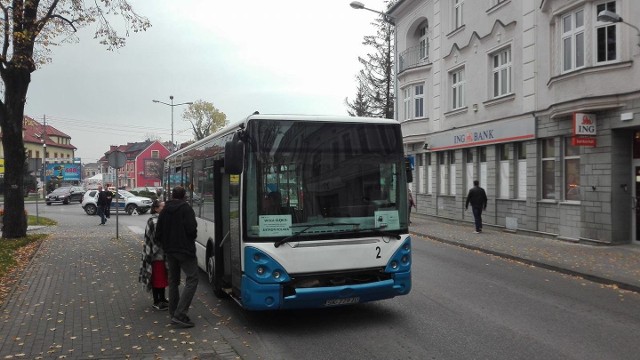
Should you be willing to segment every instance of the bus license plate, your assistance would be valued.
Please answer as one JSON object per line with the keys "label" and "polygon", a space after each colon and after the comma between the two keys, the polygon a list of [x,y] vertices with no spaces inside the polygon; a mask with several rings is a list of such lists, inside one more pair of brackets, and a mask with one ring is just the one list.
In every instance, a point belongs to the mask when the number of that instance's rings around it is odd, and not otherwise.
{"label": "bus license plate", "polygon": [[360,299],[359,297],[349,297],[351,298],[335,299],[330,299],[325,302],[325,306],[336,306],[352,304],[358,303]]}

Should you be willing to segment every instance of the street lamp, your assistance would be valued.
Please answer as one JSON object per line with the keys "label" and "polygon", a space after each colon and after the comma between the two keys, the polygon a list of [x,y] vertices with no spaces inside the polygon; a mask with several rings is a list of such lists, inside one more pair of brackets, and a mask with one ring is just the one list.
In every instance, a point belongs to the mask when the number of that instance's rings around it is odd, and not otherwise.
{"label": "street lamp", "polygon": [[174,141],[174,107],[184,105],[191,105],[194,103],[192,102],[187,102],[176,104],[174,104],[174,99],[173,95],[170,95],[170,103],[166,103],[158,100],[151,100],[155,103],[158,103],[166,105],[171,107],[171,141],[172,147],[171,152],[173,152],[175,148]]}
{"label": "street lamp", "polygon": [[637,45],[640,46],[640,29],[634,25],[631,24],[624,21],[623,20],[621,16],[614,12],[608,10],[604,10],[597,14],[597,20],[602,22],[623,23],[633,28],[638,32],[639,40]]}
{"label": "street lamp", "polygon": [[42,173],[42,188],[43,198],[46,198],[46,140],[42,139],[43,152]]}
{"label": "street lamp", "polygon": [[398,95],[397,97],[398,90],[397,86],[398,82],[397,75],[398,74],[397,67],[398,60],[397,55],[398,55],[397,46],[397,39],[396,18],[386,13],[375,10],[365,7],[363,3],[358,1],[351,1],[350,6],[354,9],[363,9],[383,16],[383,20],[394,27],[394,118],[399,121],[398,108]]}

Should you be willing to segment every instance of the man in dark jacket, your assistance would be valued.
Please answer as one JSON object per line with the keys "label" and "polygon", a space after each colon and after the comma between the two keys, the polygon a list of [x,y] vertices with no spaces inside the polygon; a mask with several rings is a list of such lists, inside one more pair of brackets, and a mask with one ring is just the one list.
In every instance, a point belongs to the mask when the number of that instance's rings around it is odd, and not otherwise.
{"label": "man in dark jacket", "polygon": [[97,206],[97,212],[100,217],[101,221],[99,225],[105,225],[106,222],[109,215],[110,208],[113,196],[113,193],[109,190],[103,190],[102,185],[98,185],[98,196],[96,204]]}
{"label": "man in dark jacket", "polygon": [[[187,315],[188,310],[196,291],[198,283],[198,269],[195,242],[197,234],[197,224],[194,211],[185,201],[186,191],[184,187],[178,186],[172,190],[172,199],[166,202],[163,210],[159,215],[156,227],[156,242],[160,244],[166,256],[169,273],[169,312],[171,316],[171,322],[182,327],[193,327],[194,324]],[[180,274],[182,270],[186,276],[185,285],[181,295],[179,292]]]}
{"label": "man in dark jacket", "polygon": [[465,207],[468,211],[469,204],[471,204],[473,214],[475,222],[475,233],[482,233],[482,220],[481,215],[483,210],[486,210],[487,204],[487,196],[485,190],[479,186],[479,180],[473,180],[474,187],[468,191]]}

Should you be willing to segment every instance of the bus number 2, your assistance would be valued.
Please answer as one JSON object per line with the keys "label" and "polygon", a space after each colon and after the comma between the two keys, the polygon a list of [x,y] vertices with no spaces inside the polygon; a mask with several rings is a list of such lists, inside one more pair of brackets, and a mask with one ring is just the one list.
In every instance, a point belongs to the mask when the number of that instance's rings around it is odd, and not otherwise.
{"label": "bus number 2", "polygon": [[381,252],[381,248],[378,246],[376,246],[377,253],[376,255],[376,259],[381,258],[380,254]]}

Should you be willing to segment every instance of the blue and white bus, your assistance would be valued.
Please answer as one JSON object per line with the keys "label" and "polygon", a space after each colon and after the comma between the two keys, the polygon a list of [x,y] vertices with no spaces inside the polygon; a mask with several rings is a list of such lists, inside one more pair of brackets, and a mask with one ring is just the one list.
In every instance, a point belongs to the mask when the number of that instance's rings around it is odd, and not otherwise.
{"label": "blue and white bus", "polygon": [[188,197],[198,219],[197,254],[198,264],[206,273],[217,297],[232,297],[244,308],[254,310],[330,307],[386,299],[409,293],[411,288],[411,239],[408,233],[407,178],[400,125],[394,120],[370,118],[272,115],[253,114],[238,124],[226,128],[170,155],[165,161],[164,182],[167,193],[178,184],[188,189]]}

